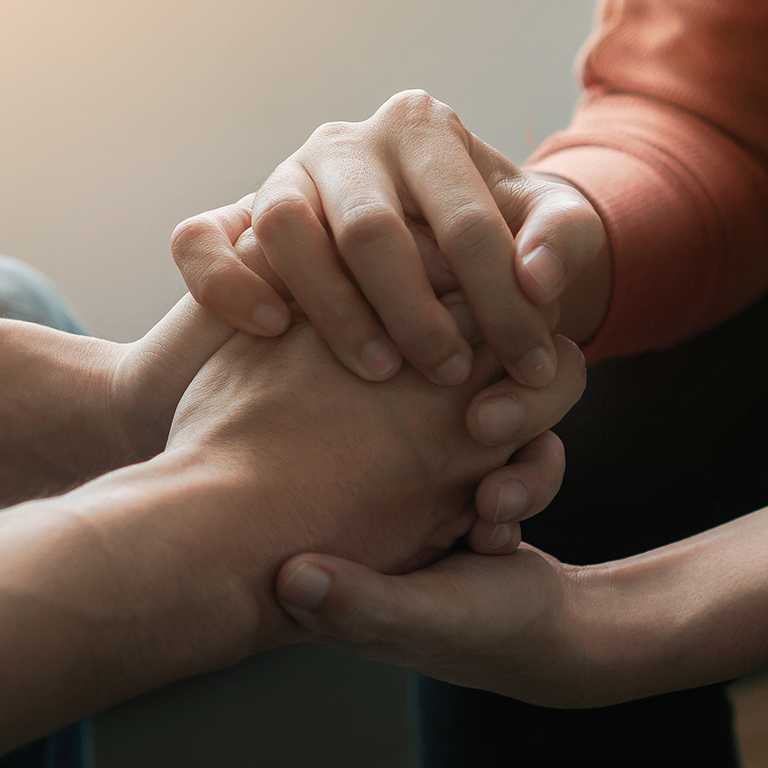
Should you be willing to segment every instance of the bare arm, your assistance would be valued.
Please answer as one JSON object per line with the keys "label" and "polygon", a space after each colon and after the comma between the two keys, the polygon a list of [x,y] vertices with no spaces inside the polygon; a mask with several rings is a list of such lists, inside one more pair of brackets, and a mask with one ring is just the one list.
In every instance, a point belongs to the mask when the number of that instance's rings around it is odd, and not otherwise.
{"label": "bare arm", "polygon": [[119,345],[64,333],[30,323],[0,319],[0,426],[0,506],[59,491],[123,464],[131,452],[124,435],[119,435],[120,427],[116,414],[111,410],[110,383],[119,352]]}
{"label": "bare arm", "polygon": [[[90,712],[184,676],[228,665],[247,655],[305,635],[282,610],[273,595],[274,575],[286,557],[311,549],[351,558],[392,574],[414,569],[442,556],[475,522],[470,502],[477,482],[513,451],[559,420],[583,391],[583,361],[576,347],[561,339],[562,368],[549,388],[518,391],[522,420],[515,441],[491,448],[479,446],[469,435],[464,414],[474,394],[502,374],[490,352],[479,350],[476,368],[466,385],[447,389],[434,386],[411,368],[385,385],[363,381],[336,363],[327,347],[307,323],[301,323],[279,340],[256,339],[240,334],[229,340],[202,368],[178,404],[165,452],[151,460],[114,471],[63,496],[16,506],[0,517],[0,747],[5,750]],[[206,338],[204,326],[186,337],[197,345]]]}
{"label": "bare arm", "polygon": [[768,508],[699,535],[647,553],[611,563],[582,567],[566,565],[527,546],[501,559],[459,553],[416,573],[398,577],[384,576],[347,561],[318,555],[301,555],[286,563],[278,576],[278,592],[285,608],[298,622],[360,655],[400,664],[456,684],[490,690],[539,705],[568,708],[600,706],[730,679],[768,664],[768,566],[764,555],[768,544]]}
{"label": "bare arm", "polygon": [[0,508],[29,499],[59,494],[113,469],[151,457],[163,450],[176,404],[201,365],[233,332],[186,298],[141,340],[131,344],[120,344],[65,333],[31,323],[0,319]]}

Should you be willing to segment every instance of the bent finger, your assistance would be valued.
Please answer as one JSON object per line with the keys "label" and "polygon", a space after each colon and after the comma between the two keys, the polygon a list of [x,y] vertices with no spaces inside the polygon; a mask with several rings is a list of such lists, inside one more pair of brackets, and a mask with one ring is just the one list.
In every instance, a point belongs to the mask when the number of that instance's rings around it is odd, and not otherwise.
{"label": "bent finger", "polygon": [[282,280],[308,317],[342,363],[357,375],[368,380],[381,380],[394,376],[402,362],[399,352],[371,308],[343,270],[334,247],[317,214],[317,191],[313,180],[299,163],[287,162],[278,168],[259,194],[253,213],[253,229],[271,267]]}
{"label": "bent finger", "polygon": [[480,482],[475,497],[475,505],[478,515],[488,524],[496,525],[525,520],[546,508],[559,491],[565,469],[565,455],[562,442],[553,432],[547,431],[537,437],[518,451],[513,457],[511,463],[491,473]]}
{"label": "bent finger", "polygon": [[518,245],[516,268],[518,279],[528,298],[537,305],[551,303],[560,297],[564,291],[598,255],[606,245],[606,234],[601,220],[591,204],[573,187],[553,181],[539,181],[536,194],[532,195],[532,204],[526,207],[524,221],[519,222]]}
{"label": "bent finger", "polygon": [[467,537],[467,541],[471,549],[479,554],[496,555],[509,555],[517,549],[521,542],[521,530],[519,522],[510,522],[490,523],[485,520],[481,519],[476,521]]}
{"label": "bent finger", "polygon": [[507,378],[487,388],[474,398],[467,411],[466,420],[468,430],[475,440],[486,445],[513,444],[517,446],[523,445],[558,422],[580,398],[586,383],[586,372],[583,354],[574,343],[559,335],[554,341],[558,359],[558,367],[556,377],[548,386],[538,389],[523,387],[511,378]]}
{"label": "bent finger", "polygon": [[172,236],[171,247],[173,257],[193,297],[203,306],[224,322],[247,333],[263,336],[276,336],[285,331],[290,323],[290,313],[287,306],[269,284],[243,264],[237,256],[234,246],[240,236],[250,225],[250,203],[253,196],[248,196],[237,203],[204,213],[186,220],[177,226]]}
{"label": "bent finger", "polygon": [[545,320],[537,308],[531,304],[518,285],[514,268],[516,245],[511,231],[489,189],[490,178],[485,178],[474,161],[467,145],[474,137],[455,119],[446,116],[447,125],[438,154],[431,150],[434,140],[432,133],[415,128],[413,136],[405,136],[398,156],[402,174],[416,202],[434,233],[440,252],[460,285],[486,340],[511,376],[527,386],[546,386],[554,377],[556,360],[550,334]]}
{"label": "bent finger", "polygon": [[[361,160],[347,162],[343,165],[326,163],[310,166],[322,198],[322,204],[342,259],[404,357],[434,384],[455,385],[465,381],[471,369],[472,352],[449,315],[437,299],[415,238],[424,241],[423,234],[406,225],[400,199],[386,159],[371,151]],[[445,283],[450,283],[450,275],[444,271]]]}

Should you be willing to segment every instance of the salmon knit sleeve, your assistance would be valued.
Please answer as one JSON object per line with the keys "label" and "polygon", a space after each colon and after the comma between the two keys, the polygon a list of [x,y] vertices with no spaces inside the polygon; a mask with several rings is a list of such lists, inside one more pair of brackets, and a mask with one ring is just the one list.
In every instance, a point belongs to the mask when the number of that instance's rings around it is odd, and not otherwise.
{"label": "salmon knit sleeve", "polygon": [[753,0],[606,0],[599,9],[597,26],[580,57],[585,90],[569,128],[546,141],[526,165],[526,169],[559,176],[574,185],[590,200],[604,223],[612,253],[614,269],[612,301],[604,325],[585,350],[589,361],[664,347],[715,324],[757,298],[768,286],[768,2]]}

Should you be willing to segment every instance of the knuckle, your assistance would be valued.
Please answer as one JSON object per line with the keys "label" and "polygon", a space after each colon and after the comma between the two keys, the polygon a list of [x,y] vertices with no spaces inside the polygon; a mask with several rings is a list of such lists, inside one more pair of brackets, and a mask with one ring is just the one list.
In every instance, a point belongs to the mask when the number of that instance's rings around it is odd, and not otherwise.
{"label": "knuckle", "polygon": [[412,128],[418,128],[427,125],[431,125],[459,127],[461,123],[453,109],[447,105],[431,96],[428,92],[422,89],[408,89],[394,95],[385,106],[386,110],[394,115],[399,121],[403,121]]}
{"label": "knuckle", "polygon": [[307,200],[299,195],[288,192],[281,192],[270,196],[261,202],[258,212],[254,212],[254,220],[253,229],[257,239],[268,240],[281,231],[290,230],[307,223],[314,214]]}
{"label": "knuckle", "polygon": [[178,263],[186,261],[186,253],[191,243],[207,236],[211,232],[212,225],[209,219],[203,215],[199,215],[189,218],[183,221],[176,226],[171,237],[171,249],[174,260]]}
{"label": "knuckle", "polygon": [[311,135],[307,143],[327,143],[346,138],[350,134],[353,124],[349,122],[341,121],[331,121],[322,124],[315,129]]}
{"label": "knuckle", "polygon": [[338,245],[342,251],[349,249],[353,250],[392,237],[393,231],[402,226],[402,221],[398,213],[392,208],[379,202],[361,202],[344,212],[336,238]]}
{"label": "knuckle", "polygon": [[577,266],[580,268],[583,264],[596,256],[606,243],[606,234],[602,220],[594,208],[587,199],[576,190],[568,188],[564,194],[560,193],[559,198],[551,209],[551,217],[553,234],[571,246],[569,250],[579,257]]}
{"label": "knuckle", "polygon": [[445,243],[444,248],[450,256],[458,257],[463,261],[469,261],[473,263],[484,260],[492,254],[493,246],[498,242],[499,232],[499,225],[492,213],[474,204],[464,206],[454,213],[446,228]]}
{"label": "knuckle", "polygon": [[388,105],[393,110],[407,113],[428,111],[436,101],[426,90],[418,88],[414,89],[406,89],[397,93],[389,100]]}
{"label": "knuckle", "polygon": [[225,265],[220,261],[212,261],[202,269],[197,278],[195,286],[191,291],[198,302],[205,307],[209,307],[217,305],[220,300],[222,292],[222,287],[226,282],[226,275],[227,271]]}

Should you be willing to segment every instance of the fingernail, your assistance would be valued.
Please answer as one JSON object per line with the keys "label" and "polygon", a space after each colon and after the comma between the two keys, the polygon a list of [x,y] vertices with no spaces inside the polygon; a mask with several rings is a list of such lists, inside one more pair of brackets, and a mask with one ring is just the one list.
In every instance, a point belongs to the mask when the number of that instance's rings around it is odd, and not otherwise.
{"label": "fingernail", "polygon": [[399,353],[389,344],[381,340],[376,340],[368,343],[362,350],[360,358],[363,365],[369,373],[377,377],[383,376],[390,372],[399,362]]}
{"label": "fingernail", "polygon": [[500,484],[496,509],[494,517],[494,523],[505,522],[513,520],[521,516],[527,510],[529,498],[527,488],[520,482],[516,480],[506,480]]}
{"label": "fingernail", "polygon": [[563,263],[554,252],[547,245],[542,245],[521,259],[522,263],[542,290],[542,297],[547,304],[557,298],[561,290],[565,274]]}
{"label": "fingernail", "polygon": [[512,439],[522,425],[524,418],[523,406],[512,396],[502,396],[485,401],[478,407],[478,420],[480,432],[485,442],[490,445],[507,442]]}
{"label": "fingernail", "polygon": [[288,313],[282,311],[276,307],[270,304],[259,304],[254,310],[252,314],[253,320],[258,327],[265,335],[272,336],[279,335],[287,326],[290,319]]}
{"label": "fingernail", "polygon": [[331,580],[329,574],[313,565],[306,563],[298,568],[285,584],[281,592],[281,598],[286,602],[306,610],[313,610],[318,607],[330,590]]}
{"label": "fingernail", "polygon": [[542,347],[536,347],[519,360],[515,368],[516,378],[521,384],[536,388],[545,386],[551,382],[555,375],[556,368],[551,355]]}
{"label": "fingernail", "polygon": [[488,548],[501,548],[509,542],[512,536],[512,526],[508,523],[502,523],[497,525],[496,525],[487,543]]}
{"label": "fingernail", "polygon": [[435,371],[435,376],[439,382],[445,385],[452,386],[461,384],[467,379],[470,374],[472,365],[471,361],[461,354],[456,354],[438,367]]}

